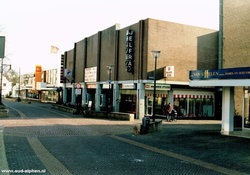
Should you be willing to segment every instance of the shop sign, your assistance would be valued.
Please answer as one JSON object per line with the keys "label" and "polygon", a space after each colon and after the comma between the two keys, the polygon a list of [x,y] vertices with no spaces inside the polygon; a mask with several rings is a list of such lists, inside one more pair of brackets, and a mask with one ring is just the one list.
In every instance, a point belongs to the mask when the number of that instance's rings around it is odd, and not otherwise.
{"label": "shop sign", "polygon": [[174,77],[174,66],[166,66],[166,77]]}
{"label": "shop sign", "polygon": [[[156,84],[156,90],[170,90],[170,85],[164,84]],[[153,90],[154,88],[154,84],[145,84],[145,89],[148,90]]]}
{"label": "shop sign", "polygon": [[85,82],[96,82],[97,72],[97,67],[92,67],[88,68],[85,68]]}
{"label": "shop sign", "polygon": [[122,84],[121,89],[136,89],[136,85],[134,84]]}
{"label": "shop sign", "polygon": [[125,64],[127,72],[128,72],[133,74],[134,72],[134,49],[135,51],[134,45],[135,35],[135,31],[131,30],[127,30],[126,33],[126,59]]}
{"label": "shop sign", "polygon": [[239,79],[250,78],[250,67],[244,67],[242,68],[237,68],[219,69],[201,70],[190,71],[189,74],[189,79],[192,80],[200,80],[217,79]]}
{"label": "shop sign", "polygon": [[75,95],[81,95],[81,89],[75,89]]}
{"label": "shop sign", "polygon": [[96,87],[96,84],[88,84],[87,83],[86,88],[91,89],[96,89],[97,85]]}
{"label": "shop sign", "polygon": [[[109,89],[109,84],[103,84],[103,89]],[[111,89],[111,85],[110,83],[110,87]]]}

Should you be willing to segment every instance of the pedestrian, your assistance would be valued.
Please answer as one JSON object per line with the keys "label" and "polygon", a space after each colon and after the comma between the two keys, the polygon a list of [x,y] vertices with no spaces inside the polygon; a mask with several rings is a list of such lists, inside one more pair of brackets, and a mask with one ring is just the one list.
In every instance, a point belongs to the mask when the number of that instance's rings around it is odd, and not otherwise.
{"label": "pedestrian", "polygon": [[166,117],[167,121],[170,121],[171,120],[171,116],[172,108],[171,103],[168,103],[167,107],[166,108]]}

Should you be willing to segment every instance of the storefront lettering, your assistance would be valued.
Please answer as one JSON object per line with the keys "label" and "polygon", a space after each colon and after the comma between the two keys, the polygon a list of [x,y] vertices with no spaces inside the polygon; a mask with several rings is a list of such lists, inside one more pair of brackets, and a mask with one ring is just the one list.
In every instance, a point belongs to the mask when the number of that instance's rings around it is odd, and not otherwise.
{"label": "storefront lettering", "polygon": [[133,74],[134,72],[134,45],[135,31],[131,30],[127,30],[126,33],[126,62],[125,60],[126,71]]}
{"label": "storefront lettering", "polygon": [[250,78],[250,67],[244,67],[242,68],[234,68],[222,69],[202,70],[190,71],[190,77],[189,75],[190,80],[195,80],[212,79],[237,79]]}

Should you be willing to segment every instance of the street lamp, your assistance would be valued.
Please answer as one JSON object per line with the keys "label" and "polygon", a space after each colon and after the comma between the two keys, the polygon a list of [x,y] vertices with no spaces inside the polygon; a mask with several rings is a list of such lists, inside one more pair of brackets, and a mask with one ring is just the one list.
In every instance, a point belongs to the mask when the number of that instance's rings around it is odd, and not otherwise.
{"label": "street lamp", "polygon": [[160,51],[151,51],[152,56],[155,60],[155,64],[154,75],[154,85],[153,100],[153,122],[155,121],[155,117],[156,103],[156,76],[157,62],[157,58],[161,57],[160,56]]}
{"label": "street lamp", "polygon": [[110,94],[111,87],[111,83],[112,79],[111,81],[111,76],[113,65],[111,65],[111,64],[107,66],[108,70],[107,69],[108,73],[108,77],[109,89],[108,95],[109,93],[109,98],[107,98],[107,114],[108,112],[108,108],[110,104],[111,100],[111,94],[110,96],[111,92]]}

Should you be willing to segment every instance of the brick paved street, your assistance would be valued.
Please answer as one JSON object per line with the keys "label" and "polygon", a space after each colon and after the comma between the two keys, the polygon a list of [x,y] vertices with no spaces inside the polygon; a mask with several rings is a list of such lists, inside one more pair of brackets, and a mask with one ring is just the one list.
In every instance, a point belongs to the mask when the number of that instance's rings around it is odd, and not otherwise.
{"label": "brick paved street", "polygon": [[[180,121],[169,123],[163,122],[163,127],[161,132],[153,134],[136,136],[132,134],[132,127],[140,121],[132,122],[82,118],[82,117],[50,109],[50,105],[32,102],[32,104],[27,104],[3,101],[10,108],[10,117],[7,119],[0,119],[0,124],[4,126],[3,139],[5,147],[5,152],[9,170],[19,170],[23,169],[46,170],[46,173],[40,174],[75,174],[79,175],[108,174],[135,174],[151,174],[188,174],[245,174],[250,173],[249,156],[250,158],[250,141],[247,139],[225,137],[219,134],[220,126],[219,121]],[[13,174],[21,174],[19,173],[10,173]]]}

